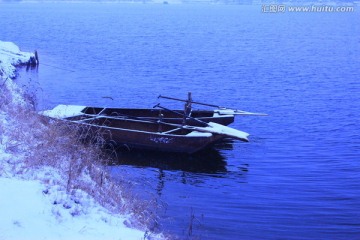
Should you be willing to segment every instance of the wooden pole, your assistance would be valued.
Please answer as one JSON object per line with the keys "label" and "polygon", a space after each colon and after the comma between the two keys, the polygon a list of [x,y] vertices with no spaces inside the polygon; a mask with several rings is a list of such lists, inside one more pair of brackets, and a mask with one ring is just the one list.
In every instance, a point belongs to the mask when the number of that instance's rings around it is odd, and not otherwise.
{"label": "wooden pole", "polygon": [[37,50],[36,49],[34,54],[35,54],[36,65],[39,65],[39,59]]}

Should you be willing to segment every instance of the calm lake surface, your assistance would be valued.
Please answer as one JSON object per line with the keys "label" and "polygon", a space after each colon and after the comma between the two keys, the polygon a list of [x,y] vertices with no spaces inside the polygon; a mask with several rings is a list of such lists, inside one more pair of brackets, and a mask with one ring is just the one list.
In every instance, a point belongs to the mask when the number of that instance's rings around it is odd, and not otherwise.
{"label": "calm lake surface", "polygon": [[[252,111],[269,113],[268,117],[238,117],[231,126],[251,134],[249,143],[233,141],[218,145],[206,154],[192,157],[143,153],[119,154],[118,164],[110,168],[114,178],[127,178],[144,199],[161,202],[166,207],[155,211],[160,215],[160,230],[176,235],[181,239],[191,237],[203,239],[360,239],[360,12],[358,7],[354,13],[299,13],[267,14],[261,12],[261,6],[131,4],[67,3],[8,4],[0,3],[0,40],[14,42],[25,51],[38,50],[40,59],[39,71],[21,72],[18,82],[38,97],[38,109],[48,109],[60,104],[74,104],[121,107],[151,107],[157,103],[159,94],[183,98],[192,91],[194,100]],[[183,108],[178,102],[162,100],[163,105],[172,108]]]}

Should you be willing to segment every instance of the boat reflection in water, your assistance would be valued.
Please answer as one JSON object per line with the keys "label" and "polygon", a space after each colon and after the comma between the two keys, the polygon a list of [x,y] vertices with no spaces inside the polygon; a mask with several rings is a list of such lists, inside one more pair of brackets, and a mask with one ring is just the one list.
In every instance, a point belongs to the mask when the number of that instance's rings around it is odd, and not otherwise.
{"label": "boat reflection in water", "polygon": [[[213,148],[209,148],[192,155],[185,154],[160,152],[143,150],[134,150],[128,151],[125,149],[119,149],[115,151],[109,149],[111,160],[110,165],[114,166],[121,165],[128,165],[138,167],[144,167],[157,168],[161,170],[165,170],[182,171],[198,173],[222,173],[227,171],[225,158],[218,149]],[[220,143],[224,145],[226,143]],[[228,144],[226,144],[227,148]]]}
{"label": "boat reflection in water", "polygon": [[[243,164],[241,169],[234,170],[234,163],[228,163],[226,155],[232,150],[234,141],[226,139],[198,153],[192,155],[173,153],[156,152],[152,151],[120,149],[116,151],[109,149],[108,152],[112,158],[108,166],[111,177],[116,181],[118,181],[128,189],[134,197],[133,199],[139,199],[147,203],[146,210],[155,214],[157,220],[153,227],[161,232],[165,229],[174,227],[172,224],[174,216],[180,216],[179,209],[188,209],[196,204],[192,197],[188,197],[189,192],[196,191],[200,189],[206,189],[210,186],[227,184],[228,179],[237,182],[246,183],[246,180],[248,168],[247,164]],[[202,193],[197,195],[197,199],[207,200],[207,195]],[[219,180],[224,179],[225,183]],[[188,217],[185,213],[186,217],[185,222]]]}
{"label": "boat reflection in water", "polygon": [[[130,151],[122,149],[115,151],[111,153],[110,171],[113,178],[119,180],[123,183],[125,178],[127,183],[134,193],[144,199],[153,199],[156,195],[161,198],[163,194],[170,190],[164,190],[166,184],[170,186],[177,183],[185,184],[196,185],[203,181],[202,176],[206,175],[210,177],[221,177],[227,171],[225,158],[218,149],[213,148],[209,148],[192,155],[185,154],[137,150]],[[157,210],[161,212],[162,210]]]}

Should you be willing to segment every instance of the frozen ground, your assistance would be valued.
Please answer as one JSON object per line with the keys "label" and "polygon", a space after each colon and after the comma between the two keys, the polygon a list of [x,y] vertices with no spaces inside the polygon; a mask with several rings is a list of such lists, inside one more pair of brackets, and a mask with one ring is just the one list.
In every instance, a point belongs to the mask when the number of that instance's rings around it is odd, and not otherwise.
{"label": "frozen ground", "polygon": [[6,178],[2,177],[0,180],[0,210],[1,214],[0,221],[0,239],[35,239],[33,240],[47,239],[51,240],[60,239],[88,240],[95,239],[142,239],[145,235],[141,231],[128,228],[124,225],[125,216],[114,216],[106,212],[106,210],[96,204],[91,197],[79,191],[76,198],[67,196],[65,190],[55,186],[50,188],[46,187],[38,181],[34,180],[22,180],[14,178]]}
{"label": "frozen ground", "polygon": [[[35,164],[31,166],[31,158],[37,158],[31,151],[41,148],[42,129],[47,126],[32,121],[30,117],[14,117],[14,113],[21,111],[30,104],[23,98],[24,94],[12,80],[16,77],[15,66],[26,63],[30,57],[32,53],[24,53],[13,43],[0,41],[0,176],[0,240],[45,239],[53,240],[60,239],[88,240],[93,239],[161,239],[160,235],[153,235],[149,237],[145,230],[130,229],[131,214],[115,214],[104,208],[91,196],[80,188],[72,188],[70,193],[68,188],[69,184],[65,177],[67,173],[53,166]],[[80,182],[95,186],[94,180],[90,178],[88,171],[84,171],[80,173]],[[49,151],[39,150],[45,156],[38,156],[41,158],[60,157],[56,155],[51,155]],[[62,156],[65,162],[67,156]]]}

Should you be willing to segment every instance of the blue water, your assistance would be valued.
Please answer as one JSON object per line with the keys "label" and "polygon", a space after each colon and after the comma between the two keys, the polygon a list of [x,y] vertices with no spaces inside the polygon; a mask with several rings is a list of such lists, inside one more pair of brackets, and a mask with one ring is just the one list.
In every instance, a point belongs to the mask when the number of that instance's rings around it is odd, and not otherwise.
{"label": "blue water", "polygon": [[[151,107],[158,101],[156,97],[160,94],[183,98],[191,91],[195,100],[248,110],[269,113],[268,117],[238,117],[232,127],[251,133],[250,143],[234,142],[218,145],[210,154],[189,158],[174,155],[154,156],[143,152],[120,156],[119,165],[111,168],[114,179],[126,176],[134,185],[134,191],[142,191],[141,197],[162,203],[166,207],[156,210],[160,216],[160,230],[185,238],[218,239],[360,239],[360,20],[359,8],[353,13],[297,13],[269,14],[261,13],[261,6],[213,5],[178,5],[71,3],[0,4],[0,40],[13,41],[25,51],[38,50],[41,64],[38,71],[22,72],[18,81],[37,95],[39,109],[52,108],[59,103],[127,107]],[[183,107],[176,102],[161,101],[168,107]]]}

